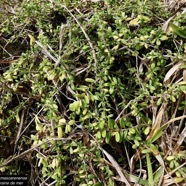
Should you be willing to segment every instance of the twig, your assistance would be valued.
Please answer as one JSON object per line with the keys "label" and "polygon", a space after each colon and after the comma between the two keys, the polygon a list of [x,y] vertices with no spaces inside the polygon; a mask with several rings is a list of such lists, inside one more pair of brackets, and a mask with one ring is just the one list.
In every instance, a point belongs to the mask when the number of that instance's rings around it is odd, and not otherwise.
{"label": "twig", "polygon": [[120,113],[115,120],[116,123],[120,117],[129,106],[130,106],[131,102],[130,100],[127,105],[125,107]]}
{"label": "twig", "polygon": [[19,60],[0,60],[0,64],[10,64],[18,61]]}
{"label": "twig", "polygon": [[[22,135],[32,123],[35,119],[35,117],[32,118],[32,119],[24,129],[21,134]],[[38,112],[36,115],[37,117],[39,115],[44,108],[44,105]]]}
{"label": "twig", "polygon": [[48,139],[44,142],[33,147],[27,150],[16,156],[15,155],[10,159],[7,161],[2,165],[0,165],[0,169],[1,168],[8,165],[9,164],[13,161],[21,158],[34,150],[35,150],[39,147],[46,143],[53,141],[65,141],[72,140],[72,138],[70,137],[66,138],[52,138]]}
{"label": "twig", "polygon": [[181,168],[186,165],[186,162],[184,162],[184,163],[177,167],[173,170],[167,173],[164,177],[164,178],[169,177],[174,173]]}
{"label": "twig", "polygon": [[53,60],[57,65],[58,61],[55,57],[50,54],[50,53],[40,42],[36,41],[35,41],[39,47],[40,46],[43,50],[43,53],[48,57]]}
{"label": "twig", "polygon": [[81,29],[89,44],[91,49],[92,49],[93,58],[95,63],[94,62],[95,74],[97,74],[97,62],[96,53],[92,43],[89,37],[79,22],[76,18],[66,6],[61,6],[64,7],[73,18]]}
{"label": "twig", "polygon": [[21,116],[20,123],[16,138],[14,148],[14,153],[15,153],[17,146],[17,144],[21,136],[21,130],[22,132],[24,122],[25,110],[23,110]]}
{"label": "twig", "polygon": [[49,141],[48,139],[47,141],[42,143],[27,150],[16,156],[14,156],[3,164],[4,165],[0,165],[0,168],[6,166],[13,161],[21,158],[31,152],[45,143]]}

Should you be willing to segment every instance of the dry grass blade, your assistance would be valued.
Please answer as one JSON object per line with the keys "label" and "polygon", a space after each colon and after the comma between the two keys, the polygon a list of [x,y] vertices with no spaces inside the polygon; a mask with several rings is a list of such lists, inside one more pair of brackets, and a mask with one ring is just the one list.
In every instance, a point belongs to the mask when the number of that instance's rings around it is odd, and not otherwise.
{"label": "dry grass blade", "polygon": [[182,132],[179,136],[179,139],[178,139],[176,144],[174,148],[174,151],[176,151],[181,145],[186,137],[186,127],[185,127]]}
{"label": "dry grass blade", "polygon": [[135,154],[131,157],[130,161],[131,167],[131,172],[134,171],[135,164],[139,159],[141,163],[140,157],[141,159],[141,151],[142,150],[138,149]]}
{"label": "dry grass blade", "polygon": [[152,115],[153,113],[152,123],[154,124],[156,120],[157,110],[158,112],[158,106],[156,104],[152,104]]}
{"label": "dry grass blade", "polygon": [[127,156],[128,163],[130,170],[131,173],[132,171],[132,162],[134,161],[130,161],[129,154],[129,153],[126,147],[125,143],[124,142],[124,147],[126,154],[126,158]]}
{"label": "dry grass blade", "polygon": [[50,54],[50,53],[40,42],[36,41],[35,41],[39,47],[40,46],[43,50],[43,53],[48,57],[53,60],[57,65],[58,61],[55,57]]}
{"label": "dry grass blade", "polygon": [[0,60],[0,64],[10,64],[18,61],[19,60]]}
{"label": "dry grass blade", "polygon": [[184,163],[173,170],[165,175],[164,178],[164,179],[168,179],[171,175],[181,168],[186,165],[186,162]]}
{"label": "dry grass blade", "polygon": [[186,115],[182,115],[184,116],[177,117],[170,120],[161,126],[164,127],[168,125],[173,122],[186,118]]}
{"label": "dry grass blade", "polygon": [[[164,32],[167,32],[169,27],[169,23],[176,17],[176,15],[182,8],[186,3],[185,0],[183,0],[183,2],[180,1],[180,5],[177,6],[179,6],[169,19],[163,24],[162,29]],[[170,9],[174,8],[177,3],[179,4],[179,0],[177,2],[173,1],[169,1],[165,2],[166,7],[168,4],[169,8]],[[183,10],[182,14],[186,12],[185,11],[186,9],[184,10]]]}
{"label": "dry grass blade", "polygon": [[159,180],[158,185],[159,186],[161,186],[163,181],[163,179],[165,168],[164,161],[161,155],[159,154],[155,155],[156,158],[160,164],[162,169],[162,174]]}
{"label": "dry grass blade", "polygon": [[186,70],[184,68],[183,73],[183,81],[186,81]]}
{"label": "dry grass blade", "polygon": [[163,103],[156,117],[155,122],[152,127],[152,129],[150,133],[147,138],[147,140],[152,138],[154,135],[159,129],[161,125],[162,121],[162,120],[164,113],[167,103]]}
{"label": "dry grass blade", "polygon": [[[174,178],[172,178],[164,180],[163,185],[164,186],[175,185],[175,183]],[[177,184],[177,186],[178,186],[178,185]]]}
{"label": "dry grass blade", "polygon": [[59,55],[58,60],[55,65],[57,65],[55,66],[59,65],[61,58],[62,51],[63,45],[63,41],[64,29],[64,25],[62,24],[60,28],[60,32],[59,41]]}
{"label": "dry grass blade", "polygon": [[163,24],[162,28],[163,32],[167,32],[169,27],[169,24],[175,16],[175,15],[171,17]]}
{"label": "dry grass blade", "polygon": [[165,76],[164,81],[164,82],[166,85],[170,83],[170,78],[175,72],[179,70],[179,69],[182,64],[180,61],[179,63],[175,64],[167,73]]}
{"label": "dry grass blade", "polygon": [[64,29],[64,25],[61,25],[60,30],[60,35],[59,48],[59,54],[61,54],[63,45],[63,41]]}
{"label": "dry grass blade", "polygon": [[131,185],[126,178],[122,171],[121,167],[119,165],[114,159],[111,155],[102,148],[100,146],[100,149],[112,164],[113,166],[116,170],[120,177],[120,181],[125,183],[126,185],[127,186],[131,186]]}

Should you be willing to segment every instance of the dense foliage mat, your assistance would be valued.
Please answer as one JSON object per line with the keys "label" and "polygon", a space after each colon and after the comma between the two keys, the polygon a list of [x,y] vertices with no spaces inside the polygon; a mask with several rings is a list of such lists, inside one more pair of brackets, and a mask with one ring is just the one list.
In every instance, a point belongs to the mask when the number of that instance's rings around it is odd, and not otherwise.
{"label": "dense foliage mat", "polygon": [[139,0],[128,0],[124,1],[114,0],[97,1],[55,0],[37,0],[9,1],[1,0],[0,17],[0,47],[1,62],[0,80],[0,175],[28,175],[30,185],[74,185],[88,186],[141,185],[167,185],[184,184],[186,176],[186,152],[185,146],[186,128],[185,124],[186,112],[186,103],[185,99],[186,89],[186,78],[185,61],[186,57],[185,30],[186,15],[183,3],[171,8],[161,1]]}

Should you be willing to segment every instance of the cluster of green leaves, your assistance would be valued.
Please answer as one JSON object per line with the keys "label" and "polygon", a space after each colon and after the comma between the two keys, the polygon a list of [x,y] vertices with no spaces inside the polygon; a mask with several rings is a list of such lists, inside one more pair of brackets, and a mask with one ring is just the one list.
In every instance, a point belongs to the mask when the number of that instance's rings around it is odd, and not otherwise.
{"label": "cluster of green leaves", "polygon": [[[18,60],[10,65],[8,69],[1,71],[0,80],[1,101],[0,110],[2,135],[8,136],[11,147],[14,148],[14,142],[19,138],[16,151],[18,154],[34,146],[38,146],[36,150],[31,152],[30,157],[26,156],[27,165],[32,173],[30,179],[39,184],[52,182],[56,185],[117,185],[116,172],[103,155],[100,147],[105,149],[127,171],[132,174],[127,176],[130,181],[131,175],[135,174],[135,170],[140,168],[147,169],[149,180],[137,179],[141,185],[156,185],[165,165],[171,171],[184,162],[184,150],[177,153],[169,152],[170,157],[165,158],[166,150],[161,148],[159,139],[164,137],[163,133],[169,131],[168,124],[162,127],[158,126],[159,122],[164,125],[173,115],[179,117],[185,108],[185,82],[179,84],[180,74],[174,77],[168,85],[163,82],[170,65],[174,66],[177,62],[184,61],[185,57],[184,49],[186,46],[182,44],[184,37],[177,36],[172,32],[164,33],[161,28],[162,19],[168,19],[169,15],[160,2],[126,0],[122,2],[111,0],[96,2],[86,1],[82,4],[75,0],[54,1],[38,0],[23,1],[19,7],[15,6],[15,13],[1,25],[1,35],[7,41],[8,45],[17,45],[20,39],[25,46]],[[18,168],[10,164],[0,169],[3,174],[21,173],[25,167]],[[184,166],[175,175],[182,182],[186,171]],[[4,152],[1,163],[6,163],[6,159],[14,152]],[[178,18],[174,21],[181,26],[184,22],[183,16]],[[172,24],[174,32],[184,33]],[[21,136],[16,137],[22,123]],[[137,160],[131,167],[130,158]],[[138,153],[143,154],[145,158],[139,159]],[[163,107],[165,116],[160,113]],[[176,44],[175,37],[181,43]],[[176,109],[174,105],[179,102]],[[35,173],[38,177],[32,177]],[[165,163],[161,164],[163,158]],[[166,104],[166,109],[162,106]],[[180,111],[176,112],[179,107]]]}

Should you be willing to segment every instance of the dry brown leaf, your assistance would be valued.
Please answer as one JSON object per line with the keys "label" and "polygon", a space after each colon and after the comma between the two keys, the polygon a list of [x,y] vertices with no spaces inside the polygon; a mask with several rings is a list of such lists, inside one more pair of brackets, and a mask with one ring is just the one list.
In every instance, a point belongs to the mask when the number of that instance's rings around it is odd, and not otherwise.
{"label": "dry brown leaf", "polygon": [[170,83],[170,78],[178,69],[179,71],[179,69],[182,64],[180,61],[179,63],[175,64],[167,73],[165,76],[164,80],[164,84],[167,85]]}
{"label": "dry brown leaf", "polygon": [[158,110],[158,106],[156,104],[152,104],[152,114],[153,112],[152,125],[154,125],[155,124],[157,112]]}

